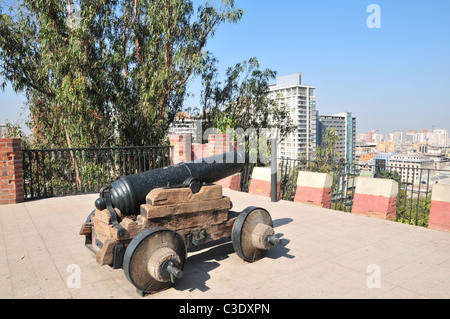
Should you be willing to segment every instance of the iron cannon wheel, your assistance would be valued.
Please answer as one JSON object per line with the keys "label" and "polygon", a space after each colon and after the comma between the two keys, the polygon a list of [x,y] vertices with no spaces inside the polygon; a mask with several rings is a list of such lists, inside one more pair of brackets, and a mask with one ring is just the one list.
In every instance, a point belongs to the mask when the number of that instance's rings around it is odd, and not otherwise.
{"label": "iron cannon wheel", "polygon": [[[155,227],[146,229],[137,235],[129,244],[125,252],[123,262],[123,269],[126,277],[136,288],[141,295],[155,293],[169,288],[173,285],[175,277],[181,277],[187,254],[186,246],[181,236],[177,232],[165,228]],[[170,275],[169,270],[174,274]]]}
{"label": "iron cannon wheel", "polygon": [[254,207],[246,207],[238,216],[233,226],[231,236],[234,249],[238,256],[248,262],[254,262],[263,258],[265,255],[268,249],[256,246],[253,239],[255,231],[262,224],[267,226],[267,229],[272,229],[273,223],[271,216],[265,209]]}

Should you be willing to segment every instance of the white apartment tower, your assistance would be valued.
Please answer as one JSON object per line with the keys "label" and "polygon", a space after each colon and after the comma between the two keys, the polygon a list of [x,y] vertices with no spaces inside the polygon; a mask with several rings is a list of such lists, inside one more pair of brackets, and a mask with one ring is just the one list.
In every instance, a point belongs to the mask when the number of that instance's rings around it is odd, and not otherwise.
{"label": "white apartment tower", "polygon": [[[329,116],[325,115],[318,115],[317,139],[318,145],[321,145],[322,141],[326,134],[326,130],[334,127],[339,138],[336,144],[336,151],[339,152],[339,158],[344,158],[347,163],[351,163],[356,162],[356,118],[352,116],[352,112],[343,112]],[[380,134],[373,134],[372,138],[376,140],[374,136]]]}
{"label": "white apartment tower", "polygon": [[270,97],[278,102],[280,106],[287,106],[290,110],[291,118],[297,127],[296,131],[288,135],[287,138],[278,145],[278,155],[281,157],[295,159],[300,157],[306,159],[313,159],[315,155],[316,143],[316,90],[314,86],[302,85],[301,77],[301,73],[294,74],[278,77],[275,84],[270,85]]}

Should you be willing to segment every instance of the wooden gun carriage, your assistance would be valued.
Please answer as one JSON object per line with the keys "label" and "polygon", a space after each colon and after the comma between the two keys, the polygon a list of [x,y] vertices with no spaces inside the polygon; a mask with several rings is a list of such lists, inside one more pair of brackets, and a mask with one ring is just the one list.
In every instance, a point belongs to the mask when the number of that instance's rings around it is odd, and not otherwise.
{"label": "wooden gun carriage", "polygon": [[[100,197],[95,204],[96,208],[81,227],[80,234],[86,237],[85,245],[95,254],[98,265],[108,265],[116,269],[122,268],[127,278],[141,295],[158,292],[171,287],[182,275],[187,256],[187,248],[195,247],[224,238],[231,238],[236,254],[247,262],[254,262],[264,257],[266,252],[275,245],[281,244],[281,239],[275,236],[271,216],[264,208],[248,207],[239,213],[231,211],[232,205],[230,198],[223,196],[222,186],[211,183],[240,171],[249,163],[246,153],[234,152],[227,155],[235,157],[233,163],[223,163],[226,154],[206,159],[200,163],[184,163],[167,168],[139,174],[117,184],[104,188],[100,192]],[[132,197],[136,202],[131,205],[121,205],[120,198],[113,198],[119,187],[135,193]],[[143,179],[142,174],[147,174],[146,181],[147,188],[139,191],[143,192],[149,190],[144,198],[132,188],[137,179]],[[162,173],[170,176],[169,186],[155,187],[154,174],[159,180]],[[188,176],[180,173],[180,166],[187,166]],[[162,184],[168,180],[162,176]],[[131,195],[120,193],[120,197]],[[175,180],[173,174],[179,174]]]}

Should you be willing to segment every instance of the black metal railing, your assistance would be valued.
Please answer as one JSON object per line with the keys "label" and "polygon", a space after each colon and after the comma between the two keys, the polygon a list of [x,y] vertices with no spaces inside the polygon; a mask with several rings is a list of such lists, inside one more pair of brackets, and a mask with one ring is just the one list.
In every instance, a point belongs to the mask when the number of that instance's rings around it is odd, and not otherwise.
{"label": "black metal railing", "polygon": [[427,227],[428,223],[429,213],[431,205],[431,194],[433,184],[438,183],[444,178],[450,177],[450,171],[429,168],[409,167],[404,167],[392,166],[382,167],[371,165],[369,167],[365,166],[361,166],[362,169],[372,171],[375,177],[382,178],[388,178],[393,179],[398,182],[397,208],[396,215],[396,221],[404,223]]}
{"label": "black metal railing", "polygon": [[278,160],[281,173],[280,189],[278,199],[293,201],[297,190],[297,179],[300,171],[325,172],[329,173],[332,177],[331,206],[332,209],[350,212],[352,207],[356,178],[357,174],[354,169],[354,166],[344,163],[336,163],[324,167],[317,162],[311,161],[291,159],[282,158]]}
{"label": "black metal railing", "polygon": [[61,149],[36,149],[22,150],[23,154],[24,193],[25,199],[32,199],[59,196],[94,193],[99,191],[101,187],[108,185],[121,177],[170,165],[170,146],[144,146],[142,147],[85,148]]}
{"label": "black metal railing", "polygon": [[239,185],[239,189],[235,189],[238,190],[240,190],[242,192],[248,192],[249,190],[251,178],[255,164],[250,164],[241,172]]}
{"label": "black metal railing", "polygon": [[444,179],[450,179],[450,171],[430,168],[414,167],[402,167],[390,166],[382,167],[374,165],[370,165],[339,163],[335,163],[327,166],[326,168],[313,161],[297,160],[283,158],[279,160],[279,165],[281,172],[281,181],[280,186],[279,199],[288,200],[293,201],[297,187],[297,180],[299,171],[320,171],[329,173],[333,177],[331,203],[331,208],[339,211],[351,212],[352,208],[356,185],[356,177],[365,175],[372,176],[376,178],[387,178],[392,179],[398,182],[398,189],[396,213],[395,221],[420,226],[427,226],[431,201],[432,186]]}

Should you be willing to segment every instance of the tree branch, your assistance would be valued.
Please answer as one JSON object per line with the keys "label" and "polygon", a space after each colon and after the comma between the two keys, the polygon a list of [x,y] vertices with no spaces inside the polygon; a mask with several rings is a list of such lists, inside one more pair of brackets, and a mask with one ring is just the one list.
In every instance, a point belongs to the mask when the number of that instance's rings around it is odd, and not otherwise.
{"label": "tree branch", "polygon": [[140,50],[139,35],[138,31],[139,25],[137,10],[137,0],[134,0],[134,14],[135,32],[135,39],[136,55],[138,66],[141,65],[142,61],[142,58],[140,54]]}

